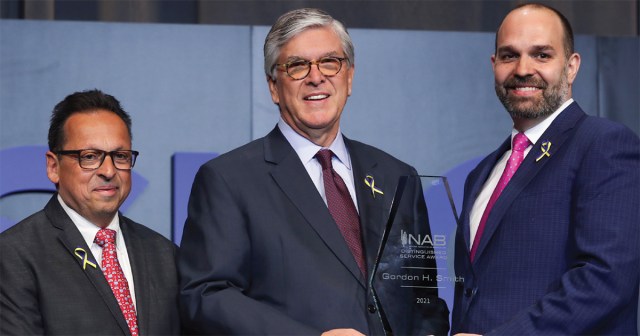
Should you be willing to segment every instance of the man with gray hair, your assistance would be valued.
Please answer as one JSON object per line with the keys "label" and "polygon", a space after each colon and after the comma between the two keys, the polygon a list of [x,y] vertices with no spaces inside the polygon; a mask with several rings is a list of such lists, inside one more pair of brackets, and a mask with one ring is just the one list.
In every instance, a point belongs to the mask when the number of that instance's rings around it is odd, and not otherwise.
{"label": "man with gray hair", "polygon": [[[307,334],[346,335],[383,334],[391,331],[383,317],[394,313],[404,318],[402,325],[392,331],[398,334],[439,334],[448,332],[448,310],[441,300],[432,305],[418,305],[408,300],[384,316],[374,301],[369,283],[396,184],[400,176],[417,174],[414,168],[373,147],[345,138],[340,131],[340,117],[351,91],[354,72],[354,47],[343,24],[322,11],[314,9],[299,9],[285,14],[278,19],[267,36],[264,49],[265,71],[272,100],[279,108],[281,119],[268,135],[210,161],[202,166],[196,176],[190,198],[179,260],[181,279],[181,309],[189,332],[201,334]],[[411,218],[425,209],[420,188],[414,188],[415,208],[400,210],[398,215]],[[437,289],[430,293],[437,297]]]}

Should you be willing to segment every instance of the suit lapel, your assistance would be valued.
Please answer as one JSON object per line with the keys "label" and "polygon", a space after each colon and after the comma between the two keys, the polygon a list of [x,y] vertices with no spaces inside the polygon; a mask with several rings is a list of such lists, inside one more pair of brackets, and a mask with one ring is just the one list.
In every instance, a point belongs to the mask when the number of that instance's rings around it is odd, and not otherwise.
{"label": "suit lapel", "polygon": [[296,153],[277,127],[265,137],[265,161],[275,164],[270,173],[274,180],[293,204],[297,207],[306,220],[328,247],[362,285],[364,287],[364,279],[343,237],[330,214],[324,202],[319,194]]}
{"label": "suit lapel", "polygon": [[147,269],[148,262],[142,241],[126,218],[120,215],[120,228],[124,236],[132,271],[135,289],[136,305],[137,321],[139,330],[139,334],[143,335],[147,333],[149,321],[149,314],[148,314],[150,302],[149,283],[149,273]]}
{"label": "suit lapel", "polygon": [[[582,121],[586,115],[578,105],[574,102],[567,107],[553,122],[543,134],[539,140],[532,148],[520,166],[499,197],[490,213],[474,260],[480,259],[483,251],[487,245],[498,226],[502,223],[502,219],[513,202],[525,188],[547,164],[549,161],[554,160],[554,155],[563,145],[571,133],[569,131]],[[552,143],[548,150],[549,156],[542,155],[544,152],[541,145],[546,142]]]}
{"label": "suit lapel", "polygon": [[[69,253],[69,257],[74,259],[81,269],[85,261],[76,255],[76,249],[83,249],[87,255],[88,260],[94,263],[96,267],[86,264],[84,271],[86,276],[93,287],[100,295],[104,303],[109,309],[125,335],[130,333],[122,312],[112,291],[101,269],[87,244],[79,231],[68,216],[60,204],[57,199],[56,193],[45,207],[45,212],[53,225],[61,230],[58,237]],[[83,286],[81,283],[76,285]],[[83,254],[80,250],[78,253]]]}
{"label": "suit lapel", "polygon": [[464,196],[467,200],[463,203],[465,208],[462,213],[464,217],[461,220],[464,226],[463,231],[466,249],[468,253],[470,251],[469,247],[471,242],[470,235],[470,215],[474,204],[493,168],[498,161],[502,156],[510,147],[510,136],[499,146],[499,148],[486,157],[470,175],[469,180],[473,182],[469,190]]}
{"label": "suit lapel", "polygon": [[390,189],[383,173],[378,171],[378,163],[372,157],[367,155],[357,143],[344,137],[345,143],[349,151],[353,172],[355,189],[357,200],[362,233],[363,244],[367,265],[368,274],[370,277],[372,271],[381,241],[386,222],[385,210],[390,208],[391,198],[386,196],[391,196],[391,191],[384,195],[372,193],[372,189],[366,185],[365,179],[368,175],[374,180],[376,189],[385,190],[390,190]]}

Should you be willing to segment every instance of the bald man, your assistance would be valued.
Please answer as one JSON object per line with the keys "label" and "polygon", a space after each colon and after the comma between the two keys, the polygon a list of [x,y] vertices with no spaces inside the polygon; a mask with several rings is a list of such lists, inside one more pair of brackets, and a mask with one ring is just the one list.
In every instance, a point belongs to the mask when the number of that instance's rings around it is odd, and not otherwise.
{"label": "bald man", "polygon": [[496,35],[496,50],[491,59],[494,72],[496,93],[513,120],[511,134],[498,149],[485,158],[470,174],[466,182],[462,217],[457,233],[455,266],[457,275],[465,279],[456,286],[451,332],[499,335],[592,335],[625,335],[637,333],[639,267],[640,142],[637,135],[623,126],[601,118],[587,116],[572,98],[572,86],[580,67],[580,55],[574,52],[571,26],[565,17],[554,9],[539,4],[525,4],[511,11],[504,19]]}

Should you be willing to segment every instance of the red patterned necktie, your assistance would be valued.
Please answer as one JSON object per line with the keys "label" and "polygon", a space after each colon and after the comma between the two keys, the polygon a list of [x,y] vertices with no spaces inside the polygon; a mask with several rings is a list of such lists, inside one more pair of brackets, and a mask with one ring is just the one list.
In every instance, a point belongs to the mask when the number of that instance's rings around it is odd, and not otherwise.
{"label": "red patterned necktie", "polygon": [[490,198],[480,221],[474,240],[470,254],[471,261],[473,261],[485,227],[488,216],[496,201],[524,159],[524,152],[530,143],[528,138],[522,133],[517,133],[513,140],[512,151],[505,168]]}
{"label": "red patterned necktie", "polygon": [[115,296],[124,316],[130,330],[132,336],[137,336],[138,334],[136,311],[133,303],[128,284],[118,260],[115,243],[116,231],[108,229],[100,229],[96,235],[94,242],[102,248],[102,270]]}
{"label": "red patterned necktie", "polygon": [[356,209],[347,187],[342,179],[333,168],[332,163],[332,158],[333,154],[331,150],[321,149],[315,156],[322,167],[323,179],[328,207],[329,211],[334,219],[358,265],[362,273],[366,278],[366,270],[363,253],[359,217]]}

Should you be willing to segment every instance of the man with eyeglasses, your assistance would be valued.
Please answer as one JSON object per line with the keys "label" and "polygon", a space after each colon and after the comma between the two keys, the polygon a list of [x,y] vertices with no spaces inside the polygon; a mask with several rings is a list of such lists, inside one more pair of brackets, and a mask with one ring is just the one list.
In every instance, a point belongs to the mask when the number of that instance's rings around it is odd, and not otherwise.
{"label": "man with eyeglasses", "polygon": [[[345,138],[340,131],[340,117],[351,91],[354,69],[354,50],[352,42],[343,25],[324,12],[316,9],[298,9],[282,15],[270,30],[264,45],[265,71],[272,100],[279,107],[281,119],[268,135],[210,161],[200,168],[193,185],[178,263],[181,279],[181,310],[185,325],[193,334],[330,335],[379,335],[385,333],[385,327],[368,285],[395,188],[400,176],[417,174],[414,168],[373,147]],[[404,301],[391,313],[403,316],[405,322],[395,330],[399,334],[445,334],[448,330],[448,312],[445,304],[419,305],[413,299]],[[400,210],[398,215],[411,218],[424,209],[422,194],[415,192],[416,208]]]}
{"label": "man with eyeglasses", "polygon": [[47,176],[56,186],[57,192],[43,209],[0,234],[0,335],[62,334],[67,335],[107,334],[112,335],[147,335],[178,334],[180,330],[177,304],[178,280],[175,265],[175,245],[159,234],[119,214],[118,209],[128,196],[131,186],[131,172],[138,154],[131,146],[131,119],[115,98],[96,90],[70,94],[54,108],[49,129],[49,150],[46,154]]}

